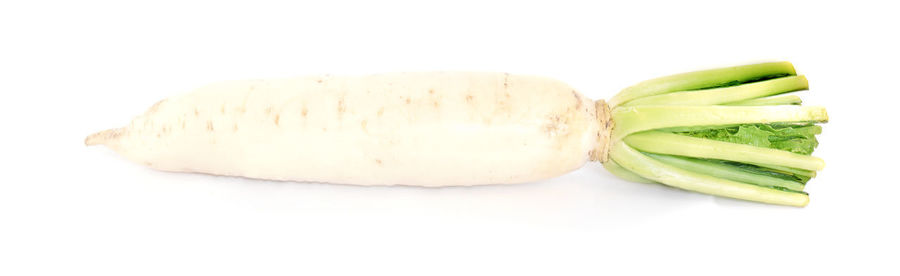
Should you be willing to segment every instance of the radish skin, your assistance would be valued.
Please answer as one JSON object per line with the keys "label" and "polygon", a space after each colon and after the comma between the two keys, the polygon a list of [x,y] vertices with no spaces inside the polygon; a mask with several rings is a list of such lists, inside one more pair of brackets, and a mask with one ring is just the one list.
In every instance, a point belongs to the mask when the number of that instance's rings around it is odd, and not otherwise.
{"label": "radish skin", "polygon": [[263,179],[369,185],[450,186],[531,182],[558,176],[579,168],[589,160],[605,160],[610,125],[608,109],[603,101],[593,102],[562,82],[547,78],[494,73],[436,72],[432,73],[398,73],[363,76],[315,76],[281,79],[220,82],[158,103],[125,127],[100,132],[85,138],[86,145],[104,145],[133,161],[164,171],[195,172]]}

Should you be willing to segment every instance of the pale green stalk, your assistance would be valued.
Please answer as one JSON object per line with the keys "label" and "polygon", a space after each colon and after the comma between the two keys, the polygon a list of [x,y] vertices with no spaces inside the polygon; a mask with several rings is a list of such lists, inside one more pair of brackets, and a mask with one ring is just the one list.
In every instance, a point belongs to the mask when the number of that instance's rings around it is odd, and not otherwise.
{"label": "pale green stalk", "polygon": [[808,89],[808,80],[803,76],[790,76],[735,86],[665,94],[640,98],[631,101],[620,106],[655,105],[715,105],[758,98],[790,92]]}
{"label": "pale green stalk", "polygon": [[796,95],[785,95],[781,96],[776,96],[746,100],[726,103],[722,105],[735,106],[754,106],[777,105],[799,105],[802,103],[802,99]]}
{"label": "pale green stalk", "polygon": [[693,172],[669,165],[649,157],[623,143],[613,143],[610,153],[610,157],[618,162],[620,166],[642,177],[679,188],[714,195],[760,202],[801,207],[807,205],[809,201],[808,195],[802,193],[785,191],[724,179],[700,173]]}
{"label": "pale green stalk", "polygon": [[603,163],[604,168],[609,172],[616,176],[625,180],[633,182],[642,183],[652,184],[657,182],[647,179],[636,174],[620,166],[619,164],[612,160],[608,160],[607,162]]}
{"label": "pale green stalk", "polygon": [[798,182],[770,176],[752,173],[736,168],[736,167],[705,160],[666,155],[652,154],[646,154],[650,157],[671,165],[694,172],[750,184],[754,184],[764,186],[781,187],[796,191],[802,191],[805,185]]}
{"label": "pale green stalk", "polygon": [[646,152],[701,158],[714,159],[748,163],[768,164],[808,170],[820,170],[824,168],[824,161],[819,158],[776,149],[758,147],[754,146],[693,137],[656,131],[649,131],[631,134],[623,140],[630,146]]}
{"label": "pale green stalk", "polygon": [[667,128],[697,126],[709,126],[758,123],[793,122],[824,122],[828,120],[827,114],[824,107],[784,106],[636,106],[634,107],[620,107],[612,110],[612,118],[616,125],[611,138],[615,142],[633,133],[648,130]]}
{"label": "pale green stalk", "polygon": [[810,177],[811,178],[816,177],[817,172],[813,170],[807,170],[775,165],[758,163],[747,163],[749,164],[772,169],[788,174],[792,174],[794,175]]}
{"label": "pale green stalk", "polygon": [[645,81],[625,89],[606,102],[613,108],[630,101],[639,98],[679,91],[687,91],[747,82],[769,77],[778,76],[797,75],[793,66],[790,62],[772,62],[715,69],[678,74]]}

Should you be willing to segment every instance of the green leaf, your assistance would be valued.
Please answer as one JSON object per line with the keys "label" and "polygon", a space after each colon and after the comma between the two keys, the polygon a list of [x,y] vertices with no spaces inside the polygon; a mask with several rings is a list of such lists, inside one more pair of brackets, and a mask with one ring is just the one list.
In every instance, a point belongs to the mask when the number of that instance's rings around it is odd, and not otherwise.
{"label": "green leaf", "polygon": [[748,124],[715,128],[708,128],[695,130],[675,132],[677,134],[720,141],[735,143],[782,150],[805,155],[810,155],[819,144],[815,136],[821,132],[821,127],[813,124],[779,124]]}

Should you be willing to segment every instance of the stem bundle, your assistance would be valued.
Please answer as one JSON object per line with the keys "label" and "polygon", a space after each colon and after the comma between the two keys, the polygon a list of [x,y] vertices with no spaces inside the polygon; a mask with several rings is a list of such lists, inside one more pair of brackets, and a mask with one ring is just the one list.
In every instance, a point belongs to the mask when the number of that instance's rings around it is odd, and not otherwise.
{"label": "stem bundle", "polygon": [[611,134],[608,170],[624,179],[642,182],[656,182],[692,191],[759,202],[804,207],[809,201],[808,196],[803,190],[807,181],[815,176],[815,172],[824,168],[824,160],[809,155],[818,143],[815,137],[822,129],[814,124],[828,122],[827,113],[823,107],[803,107],[798,96],[780,94],[808,89],[807,78],[797,75],[792,65],[787,62],[774,62],[686,73],[649,80],[625,89],[609,101],[614,127]]}

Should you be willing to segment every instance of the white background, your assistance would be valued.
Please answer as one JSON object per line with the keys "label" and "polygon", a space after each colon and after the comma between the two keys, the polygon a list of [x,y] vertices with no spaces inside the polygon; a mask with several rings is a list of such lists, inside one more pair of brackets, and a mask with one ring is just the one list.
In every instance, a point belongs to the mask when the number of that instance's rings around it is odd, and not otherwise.
{"label": "white background", "polygon": [[[481,1],[336,1],[277,3],[262,1],[149,1],[141,4],[122,1],[4,1],[0,6],[0,110],[3,172],[0,187],[0,275],[312,275],[335,274],[433,275],[760,274],[898,275],[898,182],[895,174],[898,77],[897,7],[872,1],[759,1],[726,3],[722,1],[618,1],[611,3],[556,1],[536,3]],[[660,186],[623,182],[594,164],[557,179],[521,185],[438,189],[369,187],[258,181],[236,178],[159,172],[128,162],[104,147],[84,147],[83,138],[94,131],[124,125],[159,99],[217,80],[290,76],[314,73],[360,73],[449,70],[496,71],[544,75],[564,80],[592,98],[605,98],[640,80],[683,71],[774,60],[789,60],[811,81],[811,92],[801,94],[808,104],[827,106],[832,120],[825,128],[817,154],[829,164],[807,187],[812,202],[805,208],[778,207],[711,197]]]}

